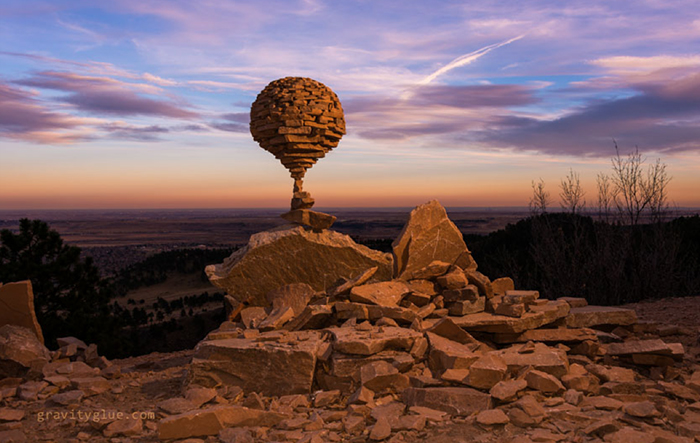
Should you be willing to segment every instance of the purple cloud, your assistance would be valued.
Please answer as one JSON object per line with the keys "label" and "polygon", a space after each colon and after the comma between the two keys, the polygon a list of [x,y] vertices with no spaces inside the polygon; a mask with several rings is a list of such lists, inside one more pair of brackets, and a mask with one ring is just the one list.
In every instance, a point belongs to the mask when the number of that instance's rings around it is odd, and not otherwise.
{"label": "purple cloud", "polygon": [[[65,72],[45,71],[36,74],[31,78],[14,81],[16,84],[38,88],[56,90],[71,93],[59,100],[74,105],[78,110],[99,114],[126,116],[135,115],[157,116],[184,119],[197,118],[198,114],[170,101],[152,99],[139,94],[134,89],[144,89],[144,85],[135,85],[104,77],[84,76]],[[156,91],[158,88],[150,87],[145,89]]]}
{"label": "purple cloud", "polygon": [[228,132],[245,133],[249,131],[250,113],[227,113],[220,116],[221,119],[226,120],[223,122],[214,122],[210,123],[210,126],[216,129]]}
{"label": "purple cloud", "polygon": [[63,132],[67,130],[73,130],[84,123],[79,119],[49,110],[29,92],[13,87],[5,83],[0,82],[0,135],[11,138],[42,143],[65,143],[85,139],[85,136],[72,132]]}
{"label": "purple cloud", "polygon": [[696,74],[678,80],[637,86],[639,93],[631,97],[595,102],[581,108],[571,114],[552,120],[520,119],[517,127],[504,124],[482,132],[479,137],[486,144],[558,154],[604,156],[610,155],[613,137],[623,146],[638,146],[642,149],[662,152],[700,150],[700,129],[695,122],[700,116],[700,75]]}

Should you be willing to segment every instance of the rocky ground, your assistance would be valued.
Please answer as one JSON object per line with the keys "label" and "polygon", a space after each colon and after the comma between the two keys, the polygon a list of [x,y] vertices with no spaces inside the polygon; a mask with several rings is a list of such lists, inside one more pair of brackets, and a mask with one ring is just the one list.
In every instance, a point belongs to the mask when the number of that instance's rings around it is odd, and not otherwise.
{"label": "rocky ground", "polygon": [[[6,378],[0,382],[0,441],[107,441],[112,442],[159,441],[158,428],[163,419],[188,410],[205,410],[223,406],[244,406],[260,413],[289,414],[273,425],[228,428],[213,436],[179,440],[192,442],[315,441],[372,441],[372,437],[396,442],[541,441],[687,442],[700,441],[700,361],[699,324],[682,320],[700,312],[700,297],[670,299],[626,306],[635,310],[643,327],[631,328],[636,333],[627,339],[659,337],[666,342],[686,342],[685,357],[663,371],[613,366],[593,371],[592,379],[599,381],[597,388],[588,393],[582,383],[564,379],[565,391],[556,387],[554,392],[528,387],[519,390],[514,402],[498,402],[494,407],[465,416],[451,416],[443,412],[419,406],[407,407],[396,394],[384,395],[368,403],[330,391],[276,398],[241,392],[237,389],[218,389],[195,388],[183,392],[188,366],[194,351],[149,355],[113,361],[102,369],[74,362],[70,372],[66,364],[52,364],[43,373],[43,381],[27,382]],[[125,414],[138,413],[136,419],[113,420],[118,411]],[[66,350],[54,352],[54,361],[67,360],[59,357]],[[654,309],[662,303],[666,310]]]}
{"label": "rocky ground", "polygon": [[[59,339],[59,350],[47,351],[36,332],[12,323],[0,327],[0,407],[0,441],[109,442],[161,441],[245,443],[252,442],[572,442],[655,443],[700,441],[700,297],[661,300],[618,308],[590,306],[581,298],[540,299],[538,291],[516,290],[511,278],[490,279],[479,271],[459,232],[436,201],[414,209],[390,256],[366,249],[339,234],[325,230],[312,232],[296,227],[261,234],[215,270],[218,284],[226,286],[227,320],[190,351],[110,361],[99,355],[96,347],[71,337]],[[305,277],[308,283],[291,283],[287,276]]]}

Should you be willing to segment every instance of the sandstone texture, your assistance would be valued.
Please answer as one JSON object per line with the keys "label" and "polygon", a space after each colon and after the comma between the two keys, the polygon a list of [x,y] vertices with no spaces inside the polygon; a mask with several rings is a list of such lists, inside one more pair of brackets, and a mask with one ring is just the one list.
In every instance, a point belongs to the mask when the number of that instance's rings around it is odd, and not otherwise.
{"label": "sandstone texture", "polygon": [[259,233],[252,236],[247,246],[235,252],[221,264],[207,266],[205,271],[212,284],[225,290],[233,297],[239,301],[258,306],[267,306],[266,293],[285,285],[295,283],[306,283],[319,292],[329,288],[340,278],[351,278],[371,267],[377,267],[375,278],[379,280],[388,280],[391,275],[391,256],[357,244],[348,236],[329,230],[319,233],[307,231],[302,227],[282,227],[276,230]]}
{"label": "sandstone texture", "polygon": [[454,264],[459,260],[459,264],[464,269],[471,267],[474,263],[459,230],[449,219],[444,208],[438,201],[434,200],[414,209],[409,216],[409,219],[402,232],[392,245],[394,261],[394,277],[408,280],[414,277],[416,272],[427,266],[432,262],[438,260],[450,264]]}
{"label": "sandstone texture", "polygon": [[0,284],[0,327],[7,324],[19,326],[27,328],[33,332],[41,343],[44,344],[44,340],[41,328],[37,320],[34,305],[34,298],[31,281],[27,280],[19,282]]}

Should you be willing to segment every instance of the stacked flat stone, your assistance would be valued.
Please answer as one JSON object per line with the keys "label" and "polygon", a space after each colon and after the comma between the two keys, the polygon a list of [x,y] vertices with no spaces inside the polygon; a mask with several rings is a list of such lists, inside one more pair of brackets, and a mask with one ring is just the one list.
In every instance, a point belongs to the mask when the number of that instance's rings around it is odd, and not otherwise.
{"label": "stacked flat stone", "polygon": [[267,85],[257,97],[251,108],[250,130],[254,139],[264,149],[274,154],[290,172],[295,181],[295,191],[301,191],[301,181],[307,169],[314,165],[318,159],[337,146],[342,136],[346,133],[343,109],[335,93],[323,84],[310,78],[294,77],[287,77],[273,81]]}

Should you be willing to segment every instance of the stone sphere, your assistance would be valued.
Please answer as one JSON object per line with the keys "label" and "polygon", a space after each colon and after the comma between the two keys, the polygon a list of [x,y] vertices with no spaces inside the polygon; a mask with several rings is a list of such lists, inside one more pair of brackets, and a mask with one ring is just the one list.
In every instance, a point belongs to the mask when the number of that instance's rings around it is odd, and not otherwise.
{"label": "stone sphere", "polygon": [[264,149],[274,154],[288,170],[294,179],[302,179],[307,170],[328,152],[337,146],[342,136],[346,133],[343,109],[337,96],[331,89],[319,82],[309,78],[295,77],[286,77],[271,82],[260,92],[251,108],[250,130],[254,139]]}

